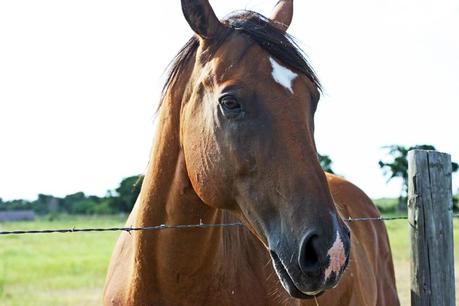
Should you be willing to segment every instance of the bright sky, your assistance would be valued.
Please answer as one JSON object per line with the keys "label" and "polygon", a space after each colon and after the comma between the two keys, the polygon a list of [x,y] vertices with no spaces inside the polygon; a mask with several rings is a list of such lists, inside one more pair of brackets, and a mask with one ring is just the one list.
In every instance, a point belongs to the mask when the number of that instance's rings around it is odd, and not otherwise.
{"label": "bright sky", "polygon": [[[0,1],[0,197],[6,200],[16,198],[34,199],[39,192],[60,196],[79,191],[100,195],[115,187],[123,177],[145,172],[153,140],[155,112],[166,66],[192,33],[182,15],[179,0],[154,1],[84,0],[78,1],[48,0]],[[302,1],[296,0],[294,20],[289,32],[301,42],[325,88],[316,119],[316,139],[320,153],[331,155],[335,170],[357,184],[372,197],[397,196],[400,189],[398,182],[387,185],[377,161],[385,155],[382,146],[393,144],[411,145],[423,143],[432,144],[442,151],[451,153],[454,160],[459,161],[458,119],[459,112],[459,3],[454,0],[338,0]],[[211,4],[220,18],[233,10],[247,8],[269,15],[277,0],[212,0]],[[456,175],[453,190],[459,188],[459,180]]]}

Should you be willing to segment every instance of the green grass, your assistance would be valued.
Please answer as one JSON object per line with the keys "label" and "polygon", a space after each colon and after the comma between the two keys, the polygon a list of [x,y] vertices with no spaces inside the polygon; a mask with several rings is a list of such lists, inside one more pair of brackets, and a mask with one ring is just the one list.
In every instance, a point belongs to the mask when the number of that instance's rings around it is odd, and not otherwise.
{"label": "green grass", "polygon": [[[49,306],[82,305],[86,306],[95,305],[101,305],[102,288],[109,259],[119,233],[115,232],[107,233],[85,233],[15,236],[0,236],[0,306],[13,306],[44,305]],[[389,233],[394,260],[399,294],[403,305],[409,305],[410,279],[409,229],[406,220],[386,222]],[[121,226],[124,222],[124,217],[70,217],[66,216],[56,221],[49,221],[44,219],[33,222],[0,223],[0,230],[57,228]],[[459,220],[455,221],[455,254],[459,254]],[[459,267],[459,258],[456,256],[456,267]]]}
{"label": "green grass", "polygon": [[[0,305],[4,306],[15,305],[19,306],[36,305],[101,305],[101,292],[108,263],[114,245],[119,233],[109,233],[87,233],[36,235],[22,236],[6,236],[0,237]],[[66,217],[56,221],[39,220],[35,222],[24,222],[0,223],[0,230],[57,228],[86,227],[103,227],[123,224],[125,218],[115,217]]]}

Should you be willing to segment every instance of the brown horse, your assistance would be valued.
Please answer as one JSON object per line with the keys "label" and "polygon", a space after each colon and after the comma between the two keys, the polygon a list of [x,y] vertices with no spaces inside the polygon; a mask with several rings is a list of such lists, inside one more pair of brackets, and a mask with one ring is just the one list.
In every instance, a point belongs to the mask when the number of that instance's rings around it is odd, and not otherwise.
{"label": "brown horse", "polygon": [[114,251],[106,280],[104,305],[353,305],[399,305],[395,286],[393,266],[386,230],[382,223],[353,223],[350,230],[341,219],[351,216],[379,216],[378,212],[366,195],[351,183],[323,172],[318,161],[313,135],[314,115],[320,95],[320,83],[302,53],[285,32],[292,19],[294,1],[288,0],[278,2],[271,20],[250,11],[240,11],[222,21],[218,20],[207,0],[182,0],[183,14],[196,34],[177,55],[163,93],[156,143],[138,200],[126,224],[142,227],[163,224],[229,223],[241,221],[246,228],[174,229],[155,232],[122,233]]}

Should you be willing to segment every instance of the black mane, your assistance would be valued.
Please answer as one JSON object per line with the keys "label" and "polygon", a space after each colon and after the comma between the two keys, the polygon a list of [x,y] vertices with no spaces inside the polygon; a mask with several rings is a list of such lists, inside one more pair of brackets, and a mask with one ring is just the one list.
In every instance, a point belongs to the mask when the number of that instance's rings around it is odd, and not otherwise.
{"label": "black mane", "polygon": [[[262,48],[277,60],[281,62],[285,65],[303,74],[310,80],[311,80],[317,89],[321,91],[321,85],[318,78],[306,59],[304,53],[294,41],[290,35],[283,31],[272,25],[271,21],[262,15],[252,11],[243,10],[234,13],[225,18],[222,22],[228,29],[222,36],[215,40],[213,44],[210,48],[215,51],[227,37],[236,30],[246,34]],[[199,46],[199,40],[197,36],[193,36],[185,45],[174,58],[169,67],[169,71],[167,79],[162,91],[163,97],[171,86],[175,83],[180,75],[194,55]]]}

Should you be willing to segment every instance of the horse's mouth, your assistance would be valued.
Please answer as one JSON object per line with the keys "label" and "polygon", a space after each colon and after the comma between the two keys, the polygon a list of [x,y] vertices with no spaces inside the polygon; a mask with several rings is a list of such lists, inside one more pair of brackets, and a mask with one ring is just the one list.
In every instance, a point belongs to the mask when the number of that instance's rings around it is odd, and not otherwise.
{"label": "horse's mouth", "polygon": [[320,290],[309,292],[304,292],[300,291],[293,281],[280,259],[276,253],[272,251],[270,251],[271,256],[274,266],[276,272],[279,278],[282,285],[285,289],[292,297],[300,299],[311,299],[320,296],[325,291]]}

